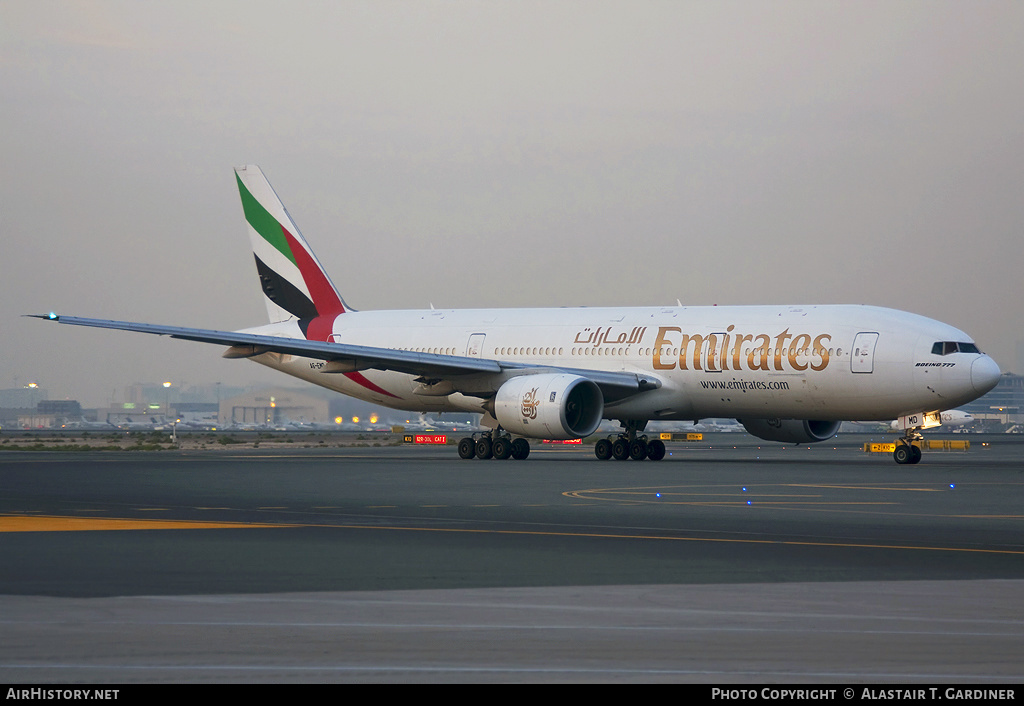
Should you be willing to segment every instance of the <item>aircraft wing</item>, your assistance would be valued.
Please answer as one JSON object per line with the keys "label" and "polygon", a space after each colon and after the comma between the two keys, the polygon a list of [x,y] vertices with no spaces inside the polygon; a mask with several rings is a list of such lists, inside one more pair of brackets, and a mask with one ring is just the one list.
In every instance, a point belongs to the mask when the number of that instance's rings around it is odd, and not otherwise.
{"label": "aircraft wing", "polygon": [[605,371],[530,364],[464,356],[434,354],[333,342],[314,341],[267,335],[57,315],[45,314],[28,316],[65,324],[147,333],[185,340],[224,345],[235,349],[235,357],[247,357],[273,352],[348,364],[355,370],[370,369],[395,371],[431,379],[444,379],[473,374],[498,374],[515,370],[546,372],[556,371],[574,374],[590,379],[600,387],[607,401],[618,400],[641,391],[659,388],[661,384],[657,378],[623,371]]}

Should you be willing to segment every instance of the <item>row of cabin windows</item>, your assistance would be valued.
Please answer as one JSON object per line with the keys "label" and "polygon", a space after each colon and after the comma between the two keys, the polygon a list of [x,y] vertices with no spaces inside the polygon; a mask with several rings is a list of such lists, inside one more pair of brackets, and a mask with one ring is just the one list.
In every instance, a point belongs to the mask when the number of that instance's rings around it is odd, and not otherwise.
{"label": "row of cabin windows", "polygon": [[[494,349],[494,355],[498,357],[509,356],[529,355],[540,356],[563,355],[563,348],[539,347],[500,347]],[[587,356],[627,356],[631,354],[631,348],[615,348],[611,347],[601,348],[580,347],[571,349],[572,357]],[[804,348],[792,354],[804,356],[810,355],[821,356],[842,355],[842,349],[818,349]],[[664,356],[678,356],[681,351],[677,348],[663,348],[659,355]],[[648,357],[654,354],[655,348],[642,348],[637,350],[637,356]],[[767,355],[773,356],[780,351],[769,347]],[[780,354],[787,357],[790,353],[790,349],[784,347]],[[751,348],[745,348],[740,355],[746,356],[751,353]],[[726,355],[730,355],[733,351],[727,351]],[[758,351],[761,349],[752,349]]]}
{"label": "row of cabin windows", "polygon": [[494,349],[494,356],[515,356],[519,355],[548,356],[556,355],[560,356],[563,355],[564,349],[560,347],[503,347]]}
{"label": "row of cabin windows", "polygon": [[[563,349],[550,347],[501,347],[494,350],[496,356],[542,355],[546,356],[563,355]],[[981,353],[976,344],[967,342],[943,341],[934,343],[931,351],[932,355],[947,355],[958,352],[965,353]],[[583,347],[572,349],[572,356],[611,355],[630,355],[630,348],[592,348]],[[457,355],[456,349],[451,347],[413,347],[404,349],[409,351],[449,355]],[[826,353],[825,349],[802,349],[795,355],[822,355]],[[662,349],[661,356],[674,356],[679,354],[679,348]],[[654,348],[639,349],[638,355],[649,356],[653,354]],[[769,349],[768,356],[774,356],[777,349]],[[789,355],[789,350],[784,348],[780,355]],[[750,354],[750,349],[745,349],[741,354],[745,356]],[[833,349],[826,351],[828,356],[833,356]],[[841,355],[841,349],[837,349],[835,353]]]}
{"label": "row of cabin windows", "polygon": [[[494,349],[494,356],[518,356],[522,355],[543,356],[563,355],[564,349],[560,347],[502,347]],[[627,356],[631,354],[631,348],[597,348],[581,347],[572,349],[571,355],[575,357],[584,356]],[[974,343],[937,342],[933,345],[932,354],[945,355],[955,352],[979,353]],[[447,355],[459,355],[453,347],[410,347],[403,349],[408,351]],[[842,349],[800,349],[793,355],[829,355],[842,355]],[[679,348],[665,348],[660,351],[661,356],[679,356]],[[655,349],[651,348],[638,349],[637,355],[647,357],[654,354]],[[769,347],[767,356],[774,356],[779,350]],[[747,348],[740,353],[745,357],[751,353],[751,349]],[[781,355],[788,356],[791,352],[786,348],[782,348]],[[726,355],[732,354],[730,350]]]}

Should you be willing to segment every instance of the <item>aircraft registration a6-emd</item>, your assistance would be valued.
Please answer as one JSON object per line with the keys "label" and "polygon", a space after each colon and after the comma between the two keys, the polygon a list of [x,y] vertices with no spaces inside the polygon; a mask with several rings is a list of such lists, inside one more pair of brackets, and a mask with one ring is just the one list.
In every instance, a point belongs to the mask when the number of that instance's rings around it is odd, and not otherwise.
{"label": "aircraft registration a6-emd", "polygon": [[966,334],[946,324],[906,312],[869,306],[761,306],[355,311],[344,302],[260,169],[246,165],[235,172],[270,324],[234,332],[40,314],[59,323],[142,332],[228,346],[225,357],[246,358],[332,390],[392,408],[422,412],[479,412],[490,431],[460,440],[461,458],[527,458],[530,439],[572,439],[592,435],[603,419],[619,420],[623,432],[598,441],[594,450],[599,459],[662,459],[665,443],[642,435],[648,421],[735,417],[757,438],[793,444],[819,442],[834,436],[843,420],[921,419],[921,424],[908,427],[893,453],[897,463],[918,463],[921,451],[911,443],[939,412],[967,403],[995,387],[1000,369]]}

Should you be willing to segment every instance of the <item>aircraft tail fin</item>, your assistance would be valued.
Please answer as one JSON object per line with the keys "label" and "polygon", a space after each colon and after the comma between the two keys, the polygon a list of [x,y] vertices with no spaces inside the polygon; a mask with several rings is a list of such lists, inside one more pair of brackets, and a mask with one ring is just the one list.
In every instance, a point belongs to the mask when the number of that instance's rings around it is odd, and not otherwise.
{"label": "aircraft tail fin", "polygon": [[249,165],[235,168],[237,182],[270,322],[276,322],[294,318],[306,321],[323,317],[331,318],[350,310],[344,302],[261,170],[258,166]]}

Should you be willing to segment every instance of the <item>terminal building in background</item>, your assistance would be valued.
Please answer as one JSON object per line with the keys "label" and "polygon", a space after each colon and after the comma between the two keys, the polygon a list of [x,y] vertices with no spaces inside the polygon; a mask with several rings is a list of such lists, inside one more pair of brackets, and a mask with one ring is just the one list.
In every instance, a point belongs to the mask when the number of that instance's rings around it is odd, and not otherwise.
{"label": "terminal building in background", "polygon": [[[408,424],[408,413],[389,409],[380,409],[368,403],[313,386],[298,388],[229,387],[218,384],[182,387],[160,383],[136,383],[122,389],[123,400],[102,408],[84,409],[74,400],[49,399],[49,391],[34,384],[0,391],[0,429],[80,427],[97,425],[111,427],[161,427],[175,423],[196,428],[276,428],[329,427],[348,430]],[[1024,433],[1024,376],[1004,372],[995,388],[984,396],[960,409],[971,414],[977,421],[964,431],[1011,432]],[[444,415],[445,419],[474,422],[474,415]]]}
{"label": "terminal building in background", "polygon": [[1024,399],[1024,376],[1006,373],[1001,376],[996,387],[984,396],[960,408],[976,418],[983,421],[986,427],[994,429],[1000,425],[1004,427],[1001,431],[1011,430],[1024,432]]}
{"label": "terminal building in background", "polygon": [[300,390],[284,388],[271,388],[254,392],[248,392],[220,402],[219,413],[220,424],[225,427],[297,427],[307,425],[325,425],[333,422],[328,401]]}

